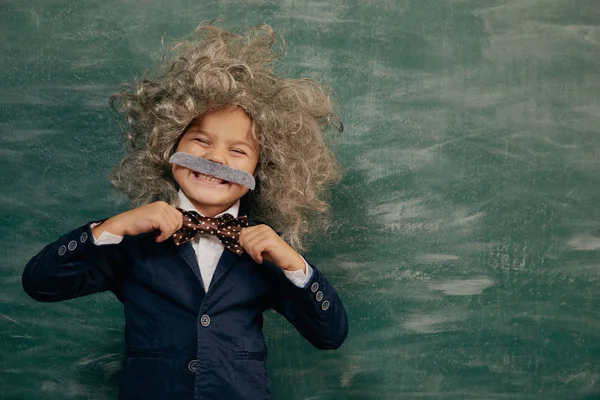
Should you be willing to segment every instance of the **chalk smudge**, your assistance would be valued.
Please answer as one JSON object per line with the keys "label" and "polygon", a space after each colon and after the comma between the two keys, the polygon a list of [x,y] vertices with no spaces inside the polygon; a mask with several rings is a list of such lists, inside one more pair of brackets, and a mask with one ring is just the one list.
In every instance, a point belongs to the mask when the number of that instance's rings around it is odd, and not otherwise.
{"label": "chalk smudge", "polygon": [[494,281],[488,278],[474,278],[476,279],[458,280],[446,281],[446,282],[428,285],[430,289],[440,291],[448,295],[456,295],[460,296],[481,294],[485,289],[494,285]]}
{"label": "chalk smudge", "polygon": [[600,249],[600,238],[587,234],[584,234],[573,237],[568,243],[569,247],[579,251],[591,251]]}

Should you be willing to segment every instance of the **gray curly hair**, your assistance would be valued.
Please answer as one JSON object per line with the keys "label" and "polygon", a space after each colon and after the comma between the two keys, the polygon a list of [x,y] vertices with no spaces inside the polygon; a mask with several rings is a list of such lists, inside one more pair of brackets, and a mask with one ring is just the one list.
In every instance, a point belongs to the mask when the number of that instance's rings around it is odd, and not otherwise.
{"label": "gray curly hair", "polygon": [[127,86],[110,98],[112,107],[124,115],[123,137],[126,147],[126,154],[110,175],[112,186],[127,195],[133,208],[162,199],[176,207],[178,186],[172,175],[168,160],[191,121],[207,112],[233,106],[241,107],[253,121],[253,135],[261,147],[259,163],[257,169],[257,189],[249,194],[249,214],[281,233],[282,237],[298,250],[303,249],[303,237],[314,228],[325,228],[328,223],[329,205],[325,198],[327,186],[340,180],[340,167],[326,143],[325,133],[336,120],[330,97],[319,84],[307,79],[280,79],[273,74],[273,63],[279,55],[275,48],[280,42],[285,49],[284,40],[278,41],[270,26],[264,25],[248,28],[245,33],[238,35],[211,24],[201,23],[191,39],[178,42],[171,48],[172,58],[164,63],[164,70],[157,79],[144,78],[135,85]]}

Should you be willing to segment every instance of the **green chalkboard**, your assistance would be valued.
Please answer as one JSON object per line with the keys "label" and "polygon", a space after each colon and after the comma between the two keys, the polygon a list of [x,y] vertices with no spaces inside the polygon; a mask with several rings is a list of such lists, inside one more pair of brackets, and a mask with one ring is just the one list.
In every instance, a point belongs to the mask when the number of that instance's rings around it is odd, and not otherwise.
{"label": "green chalkboard", "polygon": [[334,223],[328,235],[318,240],[308,254],[339,290],[349,313],[351,333],[344,347],[333,353],[313,349],[279,315],[268,313],[265,329],[270,350],[269,366],[277,399],[536,399],[592,400],[600,398],[600,9],[597,0],[529,0],[233,1],[3,0],[0,11],[0,399],[115,399],[120,375],[123,346],[122,305],[107,293],[55,304],[37,304],[21,290],[20,277],[26,261],[46,243],[89,220],[109,216],[126,209],[128,204],[110,189],[106,176],[122,154],[117,117],[108,107],[108,97],[119,86],[156,67],[162,53],[161,37],[185,37],[201,20],[214,19],[231,28],[267,22],[285,37],[289,50],[279,67],[281,74],[314,78],[332,85],[346,130],[335,138],[335,149],[345,170],[345,180],[333,191]]}

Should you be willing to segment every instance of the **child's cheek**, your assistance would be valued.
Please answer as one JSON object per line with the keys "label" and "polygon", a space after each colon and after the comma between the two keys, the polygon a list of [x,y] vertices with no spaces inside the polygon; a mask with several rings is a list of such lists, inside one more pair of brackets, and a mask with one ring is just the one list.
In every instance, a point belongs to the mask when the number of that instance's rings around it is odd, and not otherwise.
{"label": "child's cheek", "polygon": [[179,186],[183,186],[180,180],[183,179],[184,169],[184,168],[175,164],[173,164],[171,170],[172,176]]}

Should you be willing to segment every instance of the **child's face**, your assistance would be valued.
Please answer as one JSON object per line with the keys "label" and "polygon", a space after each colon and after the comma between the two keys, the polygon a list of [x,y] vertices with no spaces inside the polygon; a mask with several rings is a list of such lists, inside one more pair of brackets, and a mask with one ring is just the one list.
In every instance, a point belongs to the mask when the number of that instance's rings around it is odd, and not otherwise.
{"label": "child's face", "polygon": [[[177,152],[184,152],[232,167],[249,173],[254,174],[259,160],[260,146],[251,134],[252,121],[240,107],[233,107],[207,113],[193,121],[182,136],[176,149]],[[173,163],[172,170],[173,176],[185,194],[200,213],[206,216],[214,216],[226,210],[247,192],[247,188],[239,184],[231,183],[193,171]]]}

